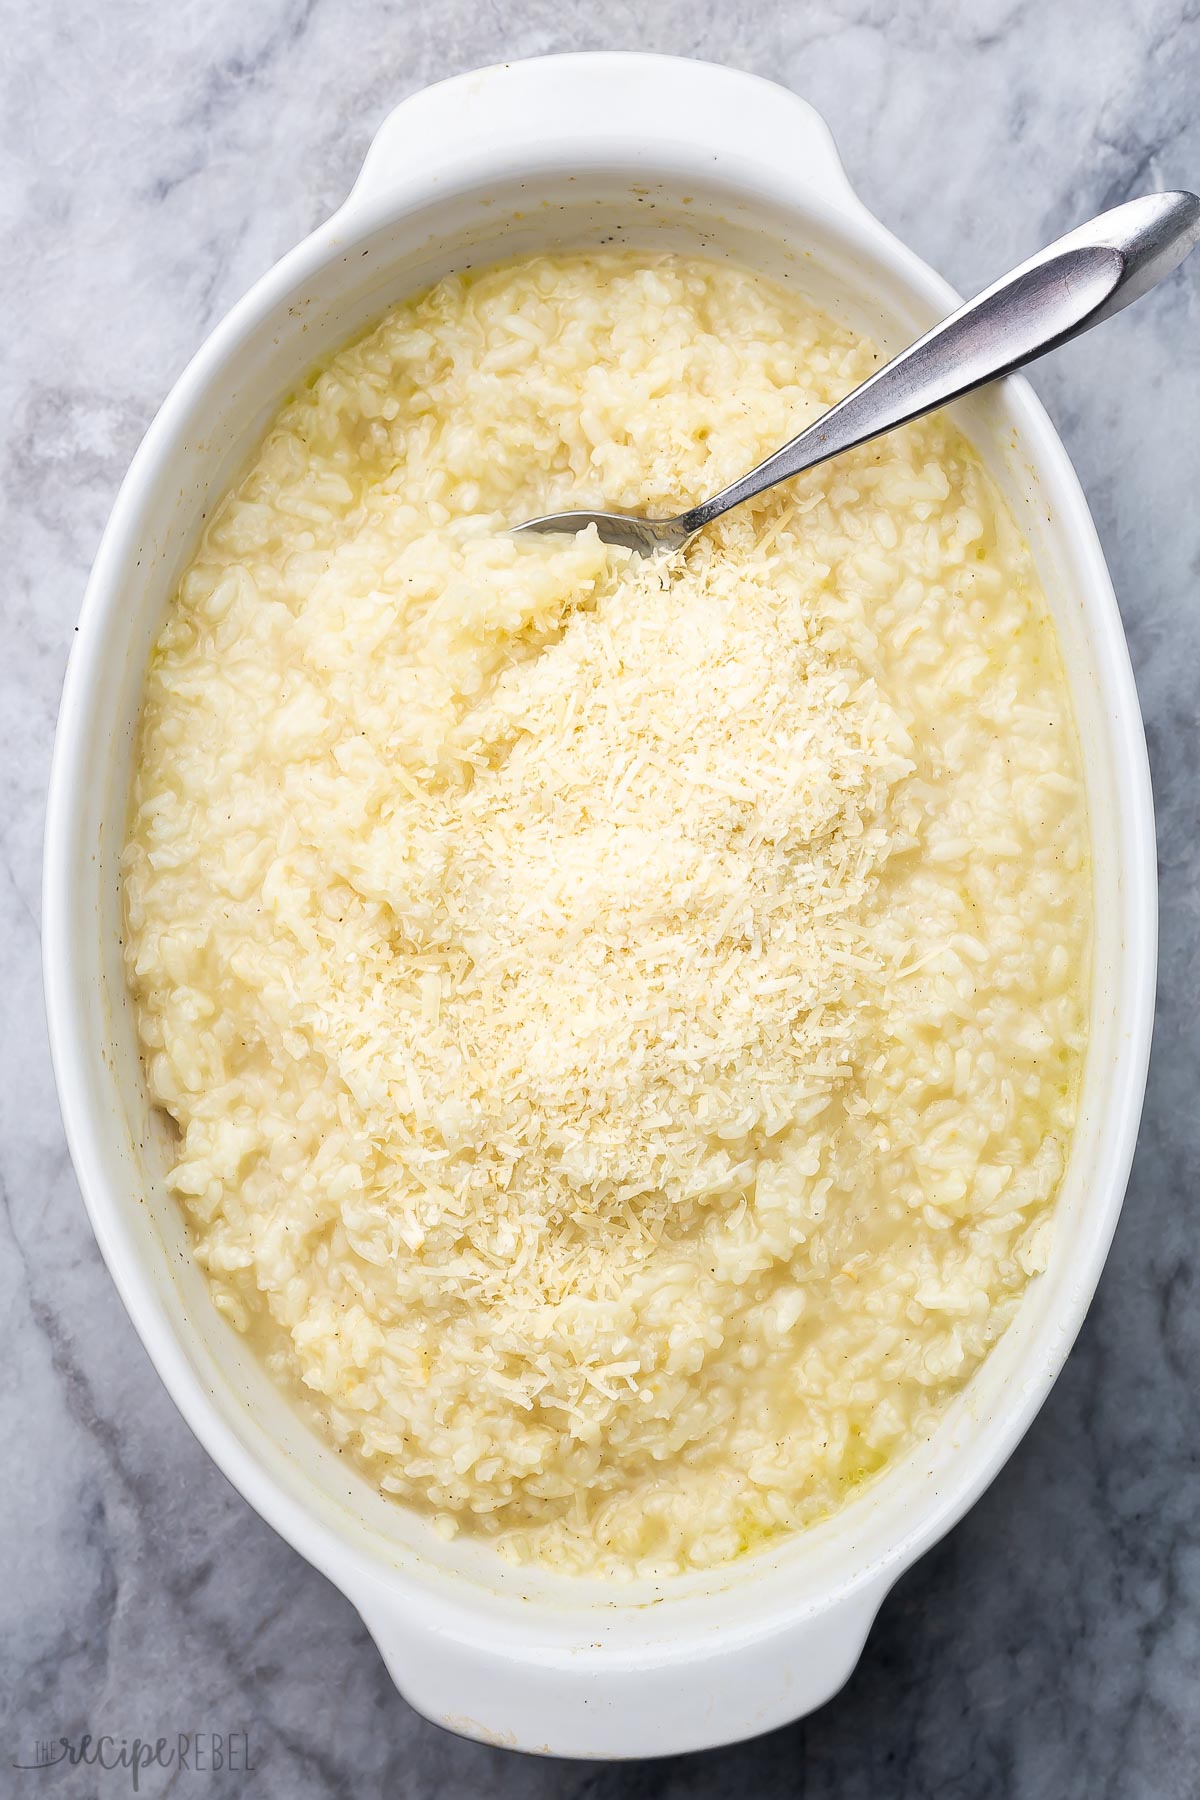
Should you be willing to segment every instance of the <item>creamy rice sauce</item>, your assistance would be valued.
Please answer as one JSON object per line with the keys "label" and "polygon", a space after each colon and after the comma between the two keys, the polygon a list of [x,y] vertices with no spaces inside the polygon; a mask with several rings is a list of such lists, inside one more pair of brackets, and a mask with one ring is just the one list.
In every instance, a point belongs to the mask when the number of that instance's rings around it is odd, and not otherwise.
{"label": "creamy rice sauce", "polygon": [[873,348],[757,275],[704,261],[618,252],[536,259],[442,282],[336,356],[284,406],[246,475],[209,521],[150,664],[124,867],[128,970],[152,1096],[179,1128],[170,1180],[217,1303],[381,1490],[432,1515],[440,1530],[488,1533],[506,1556],[613,1574],[710,1565],[821,1515],[931,1428],[1013,1317],[1027,1280],[1045,1266],[1084,1049],[1090,886],[1080,763],[1056,641],[1024,542],[970,449],[943,418],[918,423],[741,508],[675,558],[645,562],[581,539],[514,539],[507,525],[564,504],[674,512],[725,484],[868,375]]}

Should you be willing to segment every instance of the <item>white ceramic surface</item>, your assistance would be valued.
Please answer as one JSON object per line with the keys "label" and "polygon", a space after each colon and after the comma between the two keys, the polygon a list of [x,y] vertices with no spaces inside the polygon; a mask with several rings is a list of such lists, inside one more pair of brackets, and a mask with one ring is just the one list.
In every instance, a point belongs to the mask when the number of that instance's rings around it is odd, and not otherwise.
{"label": "white ceramic surface", "polygon": [[1078,1127],[1049,1270],[1029,1288],[1016,1322],[931,1440],[822,1526],[715,1574],[646,1587],[574,1583],[508,1567],[477,1543],[442,1544],[419,1520],[383,1503],[285,1402],[212,1306],[160,1181],[158,1128],[148,1111],[120,964],[117,867],[142,669],[165,605],[209,503],[228,485],[286,391],[314,360],[402,296],[463,263],[603,237],[728,255],[788,280],[892,349],[951,306],[954,294],[874,220],[853,196],[821,119],[786,91],[710,64],[608,54],[536,60],[461,77],[413,97],[385,121],[347,204],[258,284],[207,341],[154,421],[123,487],[93,570],[63,696],[47,817],[44,904],[45,985],[56,1075],[71,1151],[100,1246],[142,1338],[185,1418],[248,1500],[358,1606],[402,1691],[428,1716],[482,1739],[561,1754],[627,1757],[713,1745],[770,1728],[828,1699],[852,1668],[880,1600],[900,1573],[962,1514],[1010,1453],[1049,1389],[1084,1316],[1115,1225],[1134,1144],[1149,1049],[1156,947],[1153,822],[1143,733],[1116,605],[1083,498],[1059,442],[1025,384],[1012,380],[956,409],[1029,536],[1060,632],[1084,748],[1094,840],[1096,904],[1091,1042]]}

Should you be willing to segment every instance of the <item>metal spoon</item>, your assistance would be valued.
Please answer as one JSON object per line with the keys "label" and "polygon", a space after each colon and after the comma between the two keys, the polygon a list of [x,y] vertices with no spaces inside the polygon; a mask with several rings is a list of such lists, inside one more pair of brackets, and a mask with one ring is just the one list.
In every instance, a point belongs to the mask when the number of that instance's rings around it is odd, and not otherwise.
{"label": "metal spoon", "polygon": [[1200,240],[1200,197],[1183,191],[1144,196],[1115,207],[1061,238],[950,315],[773,454],[711,498],[673,518],[659,519],[585,509],[542,516],[516,527],[517,531],[576,533],[595,523],[601,539],[647,555],[661,549],[678,550],[726,511],[766,489],[928,413],[1028,363],[1118,312],[1174,270]]}

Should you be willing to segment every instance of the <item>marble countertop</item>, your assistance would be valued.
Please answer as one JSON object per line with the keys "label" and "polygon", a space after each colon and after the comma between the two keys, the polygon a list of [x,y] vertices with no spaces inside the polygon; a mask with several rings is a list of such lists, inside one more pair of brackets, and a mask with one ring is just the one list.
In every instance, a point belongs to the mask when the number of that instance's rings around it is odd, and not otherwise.
{"label": "marble countertop", "polygon": [[1200,270],[1190,272],[1035,375],[1090,495],[1129,631],[1154,762],[1163,885],[1162,986],[1149,1098],[1125,1216],[1094,1309],[1054,1394],[1010,1465],[964,1523],[894,1590],[847,1690],[814,1718],[748,1746],[655,1764],[598,1766],[529,1760],[455,1739],[415,1716],[392,1689],[371,1641],[348,1603],[265,1526],[216,1471],[172,1408],[124,1314],[92,1240],[67,1157],[47,1059],[38,970],[39,855],[44,788],[62,671],[89,564],[120,478],[153,411],[194,347],[249,282],[341,200],[388,105],[430,80],[484,62],[571,48],[650,48],[726,61],[776,77],[823,109],[868,205],[966,291],[1092,212],[1152,186],[1200,185],[1200,24],[1188,0],[742,0],[653,0],[598,9],[580,0],[183,0],[55,0],[37,9],[2,0],[0,207],[9,249],[0,263],[3,621],[0,1101],[0,1306],[7,1324],[0,1529],[0,1792],[51,1796],[130,1792],[128,1774],[9,1773],[44,1736],[248,1731],[255,1772],[178,1776],[173,1792],[310,1800],[328,1796],[754,1796],[758,1799],[1166,1800],[1200,1794],[1200,1322],[1193,1247],[1200,1216],[1200,506]]}

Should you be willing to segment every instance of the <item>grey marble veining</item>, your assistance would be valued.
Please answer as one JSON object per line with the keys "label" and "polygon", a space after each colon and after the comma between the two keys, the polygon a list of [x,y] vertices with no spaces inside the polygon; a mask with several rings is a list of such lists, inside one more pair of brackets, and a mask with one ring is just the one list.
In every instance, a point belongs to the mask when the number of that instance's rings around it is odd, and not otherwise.
{"label": "grey marble veining", "polygon": [[154,409],[195,345],[250,281],[341,200],[388,105],[427,81],[483,62],[570,48],[651,48],[727,61],[783,80],[825,111],[866,202],[967,291],[1089,213],[1149,186],[1200,185],[1200,25],[1191,0],[646,0],[598,9],[582,0],[47,0],[37,8],[0,0],[0,418],[3,653],[0,898],[0,1314],[5,1322],[0,1499],[0,1794],[128,1793],[128,1778],[15,1772],[41,1735],[249,1730],[255,1774],[178,1777],[172,1792],[298,1800],[329,1796],[783,1797],[836,1800],[1175,1800],[1200,1794],[1200,1335],[1194,1247],[1200,1212],[1200,513],[1200,270],[1042,366],[1036,377],[1090,494],[1129,630],[1154,758],[1163,881],[1163,961],[1157,1042],[1144,1129],[1117,1246],[1078,1348],[1022,1449],[966,1522],[898,1586],[845,1693],[808,1722],[729,1752],[626,1767],[534,1762],[459,1741],[416,1718],[393,1691],[358,1617],[229,1488],[175,1414],[126,1320],[93,1244],[64,1149],[42,1026],[36,933],[43,792],[62,670],[89,563],[120,477]]}

